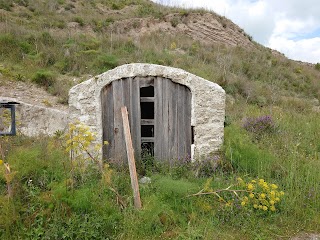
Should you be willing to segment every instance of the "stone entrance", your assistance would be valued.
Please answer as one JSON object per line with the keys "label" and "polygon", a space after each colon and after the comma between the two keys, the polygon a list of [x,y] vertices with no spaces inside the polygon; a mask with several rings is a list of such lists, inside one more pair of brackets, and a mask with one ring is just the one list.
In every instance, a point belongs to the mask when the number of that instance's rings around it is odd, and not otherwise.
{"label": "stone entrance", "polygon": [[69,109],[70,121],[79,120],[90,127],[92,131],[97,132],[99,141],[107,140],[111,143],[102,152],[105,159],[112,158],[119,159],[125,158],[123,133],[120,107],[125,104],[129,111],[130,126],[136,154],[140,155],[142,150],[146,148],[160,160],[178,159],[187,157],[200,158],[214,152],[218,151],[223,141],[223,134],[225,110],[225,91],[218,85],[180,69],[157,65],[136,63],[121,66],[97,76],[73,87],[69,93]]}

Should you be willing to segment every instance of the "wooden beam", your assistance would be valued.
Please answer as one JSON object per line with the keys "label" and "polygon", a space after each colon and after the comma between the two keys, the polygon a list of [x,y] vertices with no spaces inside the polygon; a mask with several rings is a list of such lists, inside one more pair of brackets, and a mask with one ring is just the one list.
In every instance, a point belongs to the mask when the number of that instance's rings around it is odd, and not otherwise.
{"label": "wooden beam", "polygon": [[129,166],[131,181],[134,197],[134,202],[135,208],[140,209],[141,209],[141,201],[140,197],[139,186],[137,176],[136,167],[135,163],[134,152],[130,130],[128,115],[127,106],[122,106],[121,109],[122,117],[123,121],[124,133],[126,146],[128,162]]}

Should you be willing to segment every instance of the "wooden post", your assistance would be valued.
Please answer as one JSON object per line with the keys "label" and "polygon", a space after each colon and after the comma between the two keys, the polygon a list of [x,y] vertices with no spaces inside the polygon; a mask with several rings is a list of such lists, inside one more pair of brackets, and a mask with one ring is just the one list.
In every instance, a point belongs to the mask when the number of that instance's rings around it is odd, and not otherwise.
{"label": "wooden post", "polygon": [[135,208],[140,209],[141,209],[141,201],[140,197],[139,186],[137,176],[135,161],[134,156],[134,152],[131,135],[128,117],[127,106],[120,107],[122,108],[121,109],[123,122],[125,141],[126,145],[127,155],[130,173],[132,189],[133,189],[134,198],[134,202]]}

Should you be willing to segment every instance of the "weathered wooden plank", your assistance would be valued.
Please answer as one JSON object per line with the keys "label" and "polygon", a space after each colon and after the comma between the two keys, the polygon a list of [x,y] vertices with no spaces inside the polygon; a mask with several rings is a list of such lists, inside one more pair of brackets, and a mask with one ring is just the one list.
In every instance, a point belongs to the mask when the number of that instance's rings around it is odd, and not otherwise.
{"label": "weathered wooden plank", "polygon": [[[129,114],[130,112],[131,114],[132,109],[131,111],[131,93],[130,84],[130,80],[129,78],[125,78],[121,80],[123,92],[123,100],[124,106],[126,106]],[[130,118],[130,113],[129,116]],[[129,123],[130,125],[130,122]]]}
{"label": "weathered wooden plank", "polygon": [[110,157],[114,155],[114,145],[115,147],[113,130],[114,128],[114,118],[113,114],[114,112],[113,93],[113,89],[112,84],[108,84],[102,91],[101,99],[102,109],[103,137],[103,141],[108,141],[109,144],[103,146],[103,158],[108,160]]}
{"label": "weathered wooden plank", "polygon": [[140,209],[141,209],[141,202],[138,182],[137,175],[135,162],[134,153],[131,136],[129,122],[127,109],[124,105],[124,107],[121,107],[122,118],[123,122],[124,134],[125,139],[127,156],[130,174],[131,180],[132,190],[133,188],[134,202],[135,208]]}
{"label": "weathered wooden plank", "polygon": [[153,119],[141,119],[141,125],[154,125],[155,124],[155,120]]}
{"label": "weathered wooden plank", "polygon": [[155,125],[154,123],[155,131],[154,154],[156,159],[162,160],[163,159],[162,152],[162,128],[163,130],[162,123],[163,119],[162,96],[162,82],[163,84],[162,78],[158,77],[156,77],[154,81],[155,99]]}
{"label": "weathered wooden plank", "polygon": [[185,102],[184,107],[185,105],[185,140],[186,144],[185,151],[185,156],[190,159],[191,157],[191,148],[192,140],[191,121],[191,99],[192,97],[191,92],[186,86],[185,88],[184,86],[186,95]]}
{"label": "weathered wooden plank", "polygon": [[117,80],[112,83],[113,89],[114,112],[114,142],[115,146],[114,157],[116,162],[120,164],[122,164],[125,158],[125,144],[123,140],[124,139],[123,128],[122,123],[121,108],[124,104],[123,97],[123,93],[122,84],[121,80]]}
{"label": "weathered wooden plank", "polygon": [[162,133],[161,137],[162,145],[162,150],[161,148],[162,154],[162,160],[168,161],[169,159],[169,154],[168,149],[169,145],[168,140],[168,130],[169,128],[168,123],[169,125],[168,118],[169,106],[168,93],[168,89],[170,85],[170,80],[166,79],[162,79],[163,82],[162,87]]}
{"label": "weathered wooden plank", "polygon": [[153,97],[140,97],[140,102],[154,102],[155,100],[155,98]]}
{"label": "weathered wooden plank", "polygon": [[154,142],[155,140],[155,138],[153,137],[141,137],[141,141],[144,142]]}
{"label": "weathered wooden plank", "polygon": [[177,146],[178,156],[179,160],[184,157],[185,141],[185,136],[184,132],[185,128],[185,109],[184,104],[185,92],[183,86],[179,85],[177,85],[177,89],[178,103],[179,109],[177,118],[178,118],[177,126],[178,132],[177,140],[178,142]]}
{"label": "weathered wooden plank", "polygon": [[177,100],[176,96],[177,92],[177,84],[174,83],[170,81],[171,82],[169,91],[170,95],[169,100],[169,117],[168,115],[169,121],[169,132],[168,136],[169,146],[168,144],[169,156],[170,160],[173,161],[177,160],[178,157],[177,152],[177,110],[178,112],[177,104]]}
{"label": "weathered wooden plank", "polygon": [[130,114],[132,130],[133,128],[132,135],[133,146],[135,151],[135,155],[136,159],[140,159],[141,155],[141,126],[140,115],[141,117],[140,108],[140,86],[139,79],[140,78],[136,77],[131,79],[131,109]]}
{"label": "weathered wooden plank", "polygon": [[141,88],[143,87],[154,86],[154,77],[150,76],[146,77],[136,77],[139,79],[140,87]]}

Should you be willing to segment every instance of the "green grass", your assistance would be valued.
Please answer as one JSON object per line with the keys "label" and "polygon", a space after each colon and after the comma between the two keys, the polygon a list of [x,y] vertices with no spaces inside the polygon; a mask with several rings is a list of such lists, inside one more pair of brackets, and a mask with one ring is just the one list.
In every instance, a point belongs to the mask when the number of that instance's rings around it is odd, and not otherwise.
{"label": "green grass", "polygon": [[[84,173],[71,171],[68,157],[57,140],[44,137],[30,139],[21,136],[0,139],[6,154],[3,160],[9,163],[15,174],[12,184],[14,188],[14,197],[9,201],[6,196],[6,182],[2,171],[0,175],[0,239],[252,239],[287,239],[299,232],[319,232],[320,221],[318,212],[320,208],[319,185],[320,154],[319,113],[313,110],[320,96],[320,73],[318,65],[306,66],[276,55],[256,44],[255,48],[229,47],[218,44],[206,45],[179,34],[173,35],[159,32],[134,38],[121,33],[139,27],[137,18],[151,17],[162,19],[169,13],[179,13],[172,25],[180,23],[179,17],[187,16],[192,12],[204,13],[204,11],[165,8],[146,1],[72,1],[64,0],[45,2],[38,0],[29,0],[17,7],[10,5],[21,1],[0,1],[0,8],[4,9],[0,17],[4,27],[0,29],[0,71],[3,76],[14,81],[34,81],[61,98],[61,102],[67,103],[67,88],[74,84],[63,79],[80,78],[85,75],[95,75],[122,64],[134,62],[143,62],[167,65],[183,69],[219,84],[226,90],[228,97],[226,112],[228,121],[221,157],[225,161],[215,172],[207,165],[203,165],[201,177],[195,177],[195,167],[191,165],[171,167],[159,164],[148,166],[138,163],[139,172],[151,176],[152,184],[140,186],[143,208],[140,212],[134,209],[128,170],[116,170],[111,182],[127,206],[122,208],[116,195],[101,183],[99,174],[92,168]],[[214,189],[223,189],[234,183],[237,177],[248,178],[263,178],[278,185],[286,193],[279,211],[273,214],[262,214],[258,212],[224,208],[215,196],[187,197],[203,188],[208,178],[214,178],[210,186]],[[242,128],[245,118],[271,115],[277,130],[256,136]],[[80,31],[72,31],[66,26],[76,21]],[[122,25],[119,21],[134,18],[134,23]],[[108,9],[108,17],[104,14],[98,8]],[[225,23],[226,19],[217,16],[218,21]]]}
{"label": "green grass", "polygon": [[[312,121],[313,113],[299,116],[278,108],[273,117],[278,126],[278,131],[262,135],[259,139],[242,129],[242,118],[234,117],[231,124],[226,129],[224,149],[225,160],[231,164],[227,172],[220,168],[205,177],[196,177],[192,165],[184,167],[184,174],[180,174],[180,166],[170,167],[161,164],[147,172],[152,180],[151,184],[139,185],[143,207],[140,211],[134,209],[128,170],[114,170],[112,185],[120,195],[126,206],[125,208],[121,207],[116,195],[103,184],[96,170],[90,168],[85,172],[71,174],[68,157],[55,139],[45,138],[23,138],[18,136],[2,142],[3,147],[10,150],[5,158],[10,164],[12,170],[17,172],[12,182],[14,197],[9,201],[5,196],[5,181],[2,174],[1,182],[0,235],[2,239],[26,238],[37,239],[106,239],[211,239],[219,236],[220,239],[276,239],[291,236],[300,231],[315,232],[320,231],[318,211],[320,206],[319,195],[319,160],[318,145],[310,147],[310,139],[314,145],[320,138],[314,131],[318,124]],[[269,213],[226,207],[214,195],[200,196],[188,196],[200,191],[206,184],[208,178],[213,178],[210,187],[215,190],[224,189],[235,183],[235,177],[250,178],[263,178],[272,183],[276,183],[280,189],[285,191],[285,196],[276,213]],[[269,110],[254,106],[243,111],[244,116],[264,115]],[[297,129],[302,122],[306,123],[303,131],[296,133],[287,130],[293,128]],[[225,193],[226,199],[234,197],[233,193]],[[72,180],[74,188],[70,185]],[[289,152],[286,148],[293,149]]]}

